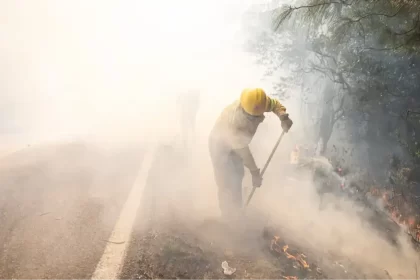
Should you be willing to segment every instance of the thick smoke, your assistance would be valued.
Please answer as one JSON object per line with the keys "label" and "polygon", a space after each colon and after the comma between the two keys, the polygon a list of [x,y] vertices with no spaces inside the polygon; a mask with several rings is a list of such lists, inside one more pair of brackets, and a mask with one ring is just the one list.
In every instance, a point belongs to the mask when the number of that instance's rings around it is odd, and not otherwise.
{"label": "thick smoke", "polygon": [[[74,1],[5,1],[0,4],[2,43],[2,113],[7,122],[3,127],[4,139],[22,146],[50,141],[82,139],[108,145],[133,143],[157,145],[165,144],[177,147],[180,132],[177,120],[176,95],[181,92],[196,88],[203,94],[197,119],[196,144],[194,148],[194,163],[184,177],[180,176],[179,189],[182,185],[188,196],[179,196],[175,208],[193,220],[218,216],[216,188],[207,148],[207,138],[212,125],[223,107],[237,99],[244,87],[262,87],[272,94],[273,84],[264,77],[265,67],[257,64],[254,56],[244,51],[245,40],[254,35],[241,28],[243,12],[256,12],[268,8],[263,1]],[[361,222],[359,215],[346,201],[341,202],[345,211],[338,212],[333,209],[318,211],[318,197],[311,182],[289,181],[284,171],[292,148],[296,142],[305,137],[305,131],[300,124],[305,120],[299,115],[298,89],[291,89],[289,93],[293,98],[283,101],[295,123],[291,132],[286,135],[267,172],[262,188],[258,190],[252,204],[270,216],[273,222],[284,225],[290,234],[320,251],[324,248],[365,263],[366,267],[375,266],[396,270],[396,275],[412,266],[412,251],[404,244],[404,250],[398,252],[375,232]],[[281,131],[280,121],[273,115],[267,115],[267,119],[261,126],[251,146],[258,164],[262,167]],[[167,193],[176,193],[177,186],[161,186],[161,197],[167,197]],[[243,184],[249,186],[251,182],[247,173]],[[187,186],[183,184],[187,178],[192,181]]]}

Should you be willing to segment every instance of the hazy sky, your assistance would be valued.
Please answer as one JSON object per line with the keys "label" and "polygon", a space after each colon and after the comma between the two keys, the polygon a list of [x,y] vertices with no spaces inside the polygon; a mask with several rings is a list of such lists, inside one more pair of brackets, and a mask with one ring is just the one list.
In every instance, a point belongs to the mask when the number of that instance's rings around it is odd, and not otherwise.
{"label": "hazy sky", "polygon": [[3,66],[1,70],[2,82],[0,86],[2,99],[1,109],[8,125],[24,133],[50,135],[65,133],[83,133],[105,126],[108,121],[116,123],[126,120],[138,119],[151,114],[177,91],[190,87],[203,88],[214,95],[235,96],[240,88],[257,83],[260,79],[258,67],[250,67],[252,59],[241,52],[240,18],[243,13],[251,4],[265,3],[266,1],[228,1],[215,0],[195,1],[191,0],[171,1],[93,1],[72,0],[8,1],[0,1],[0,52]]}

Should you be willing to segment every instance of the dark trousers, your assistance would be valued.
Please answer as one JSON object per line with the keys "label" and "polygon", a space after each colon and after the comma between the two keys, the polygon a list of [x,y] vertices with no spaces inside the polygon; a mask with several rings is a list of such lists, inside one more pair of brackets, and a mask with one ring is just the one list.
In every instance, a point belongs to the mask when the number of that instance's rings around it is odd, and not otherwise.
{"label": "dark trousers", "polygon": [[244,168],[242,160],[234,151],[230,149],[220,140],[214,137],[210,137],[209,142],[209,150],[213,167],[215,180],[218,187],[218,192],[219,206],[223,216],[229,219],[238,217],[240,214],[242,206],[242,183],[244,175]]}

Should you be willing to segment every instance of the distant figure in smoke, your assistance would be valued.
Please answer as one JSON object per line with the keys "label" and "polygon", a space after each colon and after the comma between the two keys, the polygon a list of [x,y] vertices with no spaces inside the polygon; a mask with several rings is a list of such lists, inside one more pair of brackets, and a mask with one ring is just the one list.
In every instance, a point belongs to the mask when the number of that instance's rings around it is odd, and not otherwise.
{"label": "distant figure in smoke", "polygon": [[298,165],[299,164],[300,156],[300,148],[298,144],[296,144],[290,155],[290,164],[294,165]]}
{"label": "distant figure in smoke", "polygon": [[189,140],[194,141],[195,135],[196,118],[197,114],[200,104],[200,91],[193,89],[195,90],[190,90],[182,93],[178,95],[177,101],[177,105],[179,112],[179,118],[181,129],[181,135],[182,141],[184,148],[188,147]]}

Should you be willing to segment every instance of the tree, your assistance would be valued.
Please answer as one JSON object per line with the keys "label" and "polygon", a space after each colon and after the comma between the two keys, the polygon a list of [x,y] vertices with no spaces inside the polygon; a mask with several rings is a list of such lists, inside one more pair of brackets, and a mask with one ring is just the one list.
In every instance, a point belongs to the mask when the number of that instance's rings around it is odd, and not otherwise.
{"label": "tree", "polygon": [[[345,114],[349,134],[356,139],[375,143],[370,150],[373,162],[386,145],[391,146],[399,143],[405,147],[414,158],[418,148],[420,130],[416,123],[404,116],[409,112],[420,112],[416,107],[420,100],[418,94],[419,86],[415,81],[419,81],[420,23],[419,25],[420,5],[419,1],[398,0],[364,1],[358,0],[306,0],[298,6],[284,6],[272,12],[274,28],[277,32],[283,32],[284,27],[290,28],[292,22],[296,33],[307,34],[308,50],[314,54],[305,66],[305,72],[320,73],[339,86],[348,106],[346,112],[340,114]],[[331,123],[331,106],[324,106],[326,111],[322,115],[323,124],[321,128],[326,136],[332,131],[328,128]],[[367,128],[364,133],[359,131],[360,125]],[[377,159],[375,165],[379,164]],[[329,94],[327,90],[324,94]]]}

